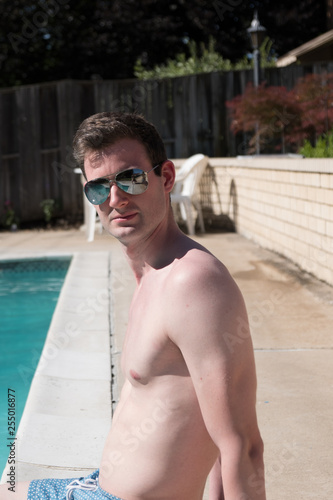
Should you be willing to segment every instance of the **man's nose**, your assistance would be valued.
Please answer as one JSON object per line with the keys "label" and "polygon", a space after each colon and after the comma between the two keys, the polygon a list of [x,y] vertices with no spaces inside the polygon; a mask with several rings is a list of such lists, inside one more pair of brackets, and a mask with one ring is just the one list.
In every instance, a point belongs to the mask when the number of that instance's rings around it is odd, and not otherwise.
{"label": "man's nose", "polygon": [[119,188],[115,182],[112,182],[110,185],[109,206],[113,208],[115,208],[123,206],[127,204],[128,200],[127,196],[125,192]]}

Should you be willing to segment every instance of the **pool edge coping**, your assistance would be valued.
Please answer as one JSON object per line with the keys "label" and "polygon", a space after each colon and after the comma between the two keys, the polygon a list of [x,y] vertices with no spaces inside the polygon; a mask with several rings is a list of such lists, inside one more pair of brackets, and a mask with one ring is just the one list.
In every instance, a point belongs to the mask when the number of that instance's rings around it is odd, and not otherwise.
{"label": "pool edge coping", "polygon": [[[33,254],[5,257],[0,260],[11,260],[27,258],[46,258],[72,256],[72,260],[68,269],[46,337],[41,357],[33,379],[17,433],[17,443],[16,480],[20,481],[46,477],[68,477],[71,470],[77,475],[97,468],[105,439],[105,433],[111,423],[111,348],[110,337],[111,329],[110,304],[111,300],[110,281],[110,251],[90,252],[79,252],[49,252],[45,255],[38,252]],[[95,438],[95,447],[92,454],[90,446],[89,458],[94,455],[90,463],[84,463],[85,456],[82,452],[82,438],[82,433],[72,436],[72,443],[68,446],[68,436],[63,434],[64,424],[74,432],[89,428],[93,421],[96,425],[96,418],[84,417],[74,409],[71,417],[66,410],[64,416],[59,415],[59,405],[54,416],[54,408],[44,408],[42,413],[36,395],[46,390],[43,386],[47,380],[58,381],[62,386],[66,380],[69,391],[73,388],[73,374],[68,366],[72,362],[77,362],[77,356],[80,352],[83,359],[81,368],[85,368],[84,359],[94,357],[95,366],[100,374],[93,381],[99,380],[103,387],[102,391],[107,404],[101,405],[100,411],[101,417],[97,419],[100,432],[98,436],[93,432],[91,438]],[[60,355],[67,354],[67,377],[63,376],[64,359],[61,363],[47,363],[47,367],[41,367],[43,356],[49,348],[59,325],[70,312],[64,308],[69,297],[73,301],[72,287],[76,285],[81,297],[90,297],[93,289],[100,290],[101,282],[109,292],[108,305],[94,320],[94,330],[99,330],[99,325],[103,324],[99,341],[100,347],[96,346],[96,351],[92,356],[90,347],[86,353],[82,353],[82,348],[72,339],[65,348],[59,350]],[[81,371],[81,375],[75,374],[75,382],[82,387],[89,385],[89,391],[96,384],[85,378],[85,373]],[[79,327],[84,327],[80,334],[81,343],[84,335],[88,344],[92,331],[92,324],[87,322]],[[6,482],[9,466],[7,461],[0,483]],[[49,422],[53,422],[56,428],[52,428],[53,439],[44,439],[50,437]],[[97,352],[104,349],[106,336],[108,343],[108,353]],[[97,277],[90,269],[96,270],[96,265],[98,269]],[[35,426],[38,420],[40,426],[38,431]],[[86,279],[85,292],[82,282]],[[105,373],[108,364],[109,376]],[[101,359],[104,369],[100,369]],[[64,450],[67,458],[64,461]],[[90,441],[89,436],[84,442]],[[95,376],[91,371],[90,376]]]}

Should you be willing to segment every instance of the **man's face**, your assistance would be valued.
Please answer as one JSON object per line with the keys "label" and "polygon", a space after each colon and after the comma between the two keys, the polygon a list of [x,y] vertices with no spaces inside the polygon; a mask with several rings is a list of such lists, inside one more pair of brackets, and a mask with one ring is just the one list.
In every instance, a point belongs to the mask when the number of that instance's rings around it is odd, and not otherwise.
{"label": "man's face", "polygon": [[[144,193],[137,195],[128,194],[119,188],[115,183],[111,185],[109,196],[107,200],[96,208],[104,228],[123,243],[128,244],[140,237],[145,238],[150,236],[166,217],[168,206],[168,196],[170,189],[162,169],[162,177],[157,176],[153,171],[148,174],[148,188]],[[93,152],[86,155],[84,165],[86,176],[88,181],[98,178],[110,176],[133,167],[149,172],[153,166],[143,145],[137,140],[125,138],[119,140],[114,144],[108,147],[102,152]],[[163,166],[164,171],[169,168]]]}

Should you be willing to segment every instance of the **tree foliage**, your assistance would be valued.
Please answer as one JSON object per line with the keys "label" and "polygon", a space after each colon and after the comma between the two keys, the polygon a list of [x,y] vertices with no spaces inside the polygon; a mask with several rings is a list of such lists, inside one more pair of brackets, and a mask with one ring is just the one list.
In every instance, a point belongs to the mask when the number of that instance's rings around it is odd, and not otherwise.
{"label": "tree foliage", "polygon": [[329,131],[333,126],[333,73],[328,74],[310,74],[299,80],[294,90],[295,99],[300,107],[302,119],[302,127],[300,130],[300,139],[306,138],[310,140],[314,143],[318,137]]}
{"label": "tree foliage", "polygon": [[261,145],[261,150],[265,150],[269,144],[274,144],[275,148],[285,152],[285,146],[289,144],[290,150],[297,150],[306,139],[313,145],[319,137],[333,128],[333,74],[321,75],[310,74],[299,80],[294,89],[288,91],[285,87],[267,86],[263,83],[256,88],[249,84],[244,93],[227,102],[231,115],[231,130],[236,134],[240,132],[251,133],[252,137],[249,142],[250,147],[253,152],[256,141],[255,133],[259,134]]}
{"label": "tree foliage", "polygon": [[215,41],[212,37],[207,48],[203,43],[198,47],[194,40],[188,42],[190,55],[187,57],[185,52],[178,54],[172,59],[168,59],[165,64],[157,65],[152,70],[146,70],[143,65],[142,60],[138,59],[135,68],[135,76],[140,79],[154,79],[167,78],[209,72],[223,70],[232,70],[232,65],[230,60],[223,58],[215,49]]}
{"label": "tree foliage", "polygon": [[333,129],[330,133],[324,134],[318,138],[315,145],[312,145],[309,140],[305,140],[304,145],[300,148],[299,153],[303,155],[304,157],[309,158],[333,158]]}
{"label": "tree foliage", "polygon": [[276,139],[280,139],[278,144],[283,150],[285,142],[290,143],[295,143],[293,133],[295,126],[300,127],[300,109],[299,105],[295,100],[292,92],[288,92],[285,87],[273,86],[268,87],[263,83],[257,88],[250,84],[247,87],[244,94],[236,97],[227,103],[228,108],[230,109],[232,118],[231,129],[235,134],[239,132],[250,132],[252,136],[249,142],[250,151],[254,151],[256,140],[256,133],[260,137],[261,149],[270,142]]}
{"label": "tree foliage", "polygon": [[225,60],[230,60],[233,65],[252,50],[247,31],[253,16],[254,8],[258,9],[260,21],[267,29],[267,35],[272,39],[274,51],[280,55],[325,31],[325,0],[301,0],[295,4],[283,0],[276,2],[269,0],[254,0],[248,3],[241,0],[151,0],[111,0],[2,0],[0,4],[0,86],[9,86],[68,78],[81,79],[101,78],[109,79],[134,77],[134,65],[139,58],[144,70],[150,70],[157,65],[165,64],[168,59],[174,59],[176,54],[184,53],[187,59],[191,54],[188,40],[208,44],[210,36],[216,40],[216,52]]}
{"label": "tree foliage", "polygon": [[[189,50],[189,56],[184,52],[178,54],[172,59],[168,59],[165,64],[157,65],[151,70],[145,69],[140,58],[136,63],[134,73],[136,77],[143,80],[148,79],[157,79],[166,78],[218,71],[227,71],[253,68],[253,60],[246,56],[240,60],[233,63],[228,59],[224,59],[216,50],[216,41],[211,37],[207,46],[202,42],[199,48],[194,40],[188,42]],[[267,37],[260,48],[261,56],[261,67],[270,67],[275,65],[275,61],[270,56],[271,42]]]}

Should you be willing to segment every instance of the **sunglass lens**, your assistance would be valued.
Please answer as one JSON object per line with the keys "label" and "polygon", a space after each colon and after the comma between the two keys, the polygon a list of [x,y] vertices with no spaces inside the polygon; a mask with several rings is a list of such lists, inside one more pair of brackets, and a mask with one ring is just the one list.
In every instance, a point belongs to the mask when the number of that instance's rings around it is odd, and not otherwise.
{"label": "sunglass lens", "polygon": [[[140,169],[129,169],[116,174],[114,181],[120,189],[129,194],[134,195],[141,194],[146,191],[148,184],[147,172]],[[84,191],[88,200],[94,205],[100,205],[106,201],[110,192],[110,181],[101,179],[99,180],[92,180],[85,184]]]}
{"label": "sunglass lens", "polygon": [[87,197],[90,202],[94,205],[99,205],[105,202],[108,197],[110,191],[110,187],[108,183],[107,184],[88,182],[85,186],[84,190]]}
{"label": "sunglass lens", "polygon": [[130,169],[119,173],[116,177],[116,182],[119,188],[125,192],[133,195],[142,194],[147,188],[148,184],[147,177],[147,173],[140,169]]}

